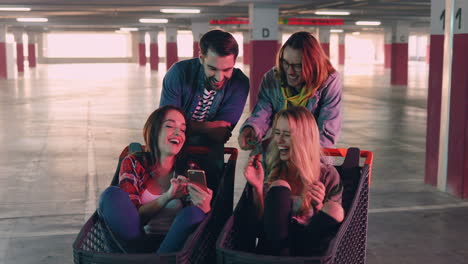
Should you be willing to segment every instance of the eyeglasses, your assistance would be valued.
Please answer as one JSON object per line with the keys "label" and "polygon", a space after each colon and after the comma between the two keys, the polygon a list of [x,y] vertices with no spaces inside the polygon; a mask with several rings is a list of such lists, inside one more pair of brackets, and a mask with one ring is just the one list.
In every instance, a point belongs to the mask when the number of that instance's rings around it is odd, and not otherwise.
{"label": "eyeglasses", "polygon": [[296,73],[297,71],[297,73],[302,71],[302,64],[291,64],[286,61],[287,60],[281,59],[281,63],[284,70],[286,71],[290,68],[288,67],[292,67],[292,68]]}

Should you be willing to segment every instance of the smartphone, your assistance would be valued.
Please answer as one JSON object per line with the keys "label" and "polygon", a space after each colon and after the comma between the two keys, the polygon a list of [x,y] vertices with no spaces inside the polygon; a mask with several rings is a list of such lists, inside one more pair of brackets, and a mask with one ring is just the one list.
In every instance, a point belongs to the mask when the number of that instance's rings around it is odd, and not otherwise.
{"label": "smartphone", "polygon": [[207,188],[207,186],[205,172],[204,170],[190,169],[188,169],[187,172],[187,176],[191,183],[195,183],[196,184],[202,188],[206,190]]}

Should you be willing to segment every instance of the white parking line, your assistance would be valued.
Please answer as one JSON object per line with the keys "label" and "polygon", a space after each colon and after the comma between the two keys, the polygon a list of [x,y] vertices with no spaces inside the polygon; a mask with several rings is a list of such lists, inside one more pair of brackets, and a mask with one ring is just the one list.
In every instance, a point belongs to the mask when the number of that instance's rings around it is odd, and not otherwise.
{"label": "white parking line", "polygon": [[88,124],[87,133],[87,141],[88,171],[86,186],[86,194],[85,211],[84,222],[92,215],[96,208],[96,179],[97,181],[96,172],[95,155],[94,136],[92,132],[91,127],[89,123],[91,119],[90,114],[91,109],[90,108],[90,102],[88,102],[88,109],[87,120]]}
{"label": "white parking line", "polygon": [[384,208],[379,208],[369,209],[368,213],[379,213],[400,212],[418,211],[431,210],[436,210],[453,208],[457,208],[468,207],[468,202],[459,202],[461,203],[445,204],[435,205],[413,206],[404,207]]}

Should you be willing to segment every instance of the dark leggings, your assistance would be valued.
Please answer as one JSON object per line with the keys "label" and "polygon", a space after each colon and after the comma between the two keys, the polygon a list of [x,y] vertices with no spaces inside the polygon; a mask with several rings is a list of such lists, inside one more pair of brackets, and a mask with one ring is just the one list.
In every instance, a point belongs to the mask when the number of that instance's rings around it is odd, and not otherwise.
{"label": "dark leggings", "polygon": [[269,255],[287,256],[291,255],[295,256],[300,255],[320,255],[327,247],[330,239],[338,227],[338,222],[326,214],[320,211],[313,216],[307,226],[304,226],[291,219],[292,211],[292,196],[289,188],[282,186],[276,186],[269,189],[264,202],[264,215],[262,223],[262,228],[257,249],[258,253]]}
{"label": "dark leggings", "polygon": [[[102,194],[99,201],[99,213],[109,227],[118,238],[121,243],[127,248],[131,247],[136,244],[145,246],[145,241],[151,241],[143,232],[140,222],[140,218],[137,209],[131,201],[127,193],[118,187],[112,186],[106,189]],[[189,206],[182,209],[177,215],[171,225],[170,229],[164,238],[157,251],[159,254],[179,251],[183,247],[184,243],[189,236],[206,217],[205,213],[195,206]],[[129,251],[137,251],[134,248]]]}

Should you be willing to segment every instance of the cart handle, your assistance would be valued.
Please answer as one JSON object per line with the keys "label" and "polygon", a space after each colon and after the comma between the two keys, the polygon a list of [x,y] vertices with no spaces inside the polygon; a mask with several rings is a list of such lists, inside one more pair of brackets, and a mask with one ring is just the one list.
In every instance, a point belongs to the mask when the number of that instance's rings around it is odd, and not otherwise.
{"label": "cart handle", "polygon": [[[188,146],[186,147],[186,151],[187,153],[198,154],[206,154],[210,151],[208,147],[200,146]],[[231,160],[236,161],[238,156],[238,152],[237,148],[227,147],[225,147],[224,150],[224,154],[228,154],[230,155],[229,160]]]}
{"label": "cart handle", "polygon": [[[360,157],[366,158],[364,164],[367,164],[369,167],[369,180],[368,182],[370,187],[372,175],[373,154],[373,152],[364,150],[361,150],[360,153]],[[348,149],[342,148],[322,148],[322,152],[327,156],[333,156],[346,157],[346,156]]]}

